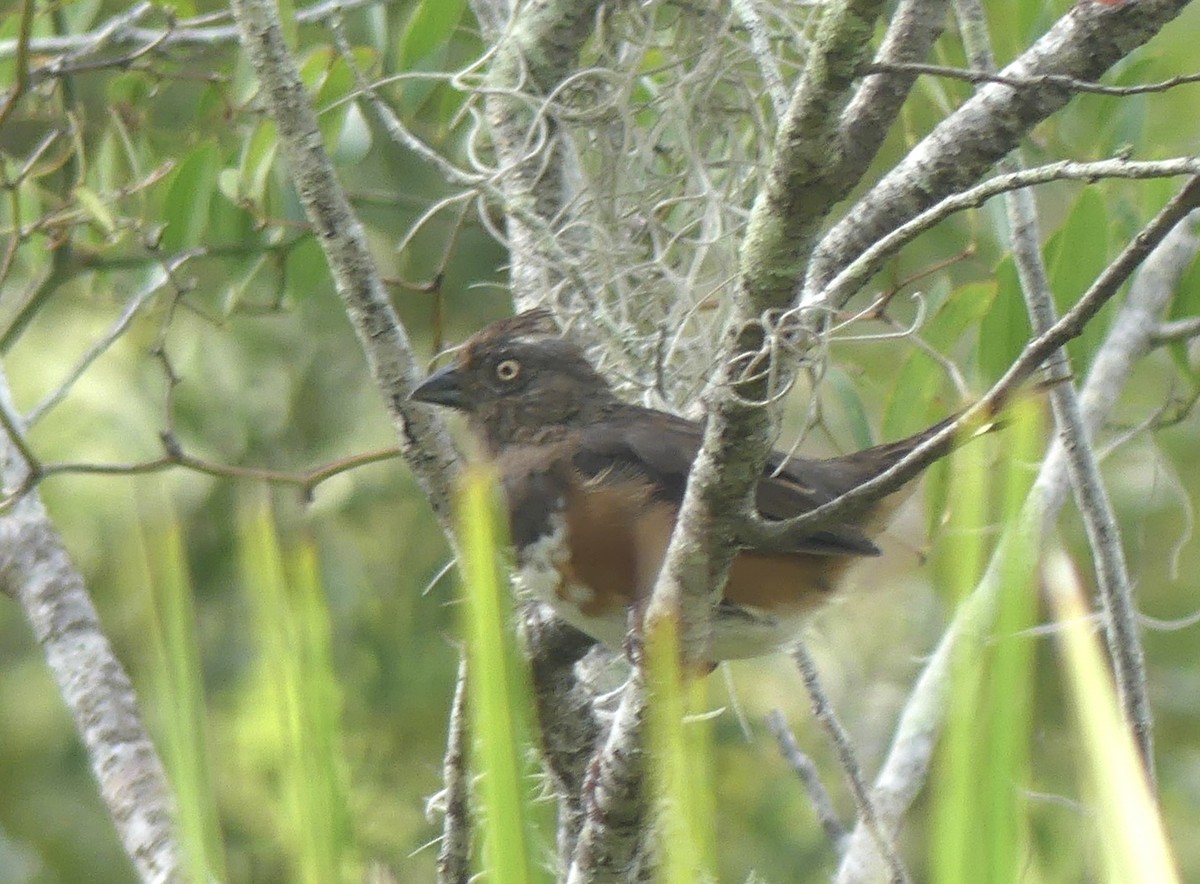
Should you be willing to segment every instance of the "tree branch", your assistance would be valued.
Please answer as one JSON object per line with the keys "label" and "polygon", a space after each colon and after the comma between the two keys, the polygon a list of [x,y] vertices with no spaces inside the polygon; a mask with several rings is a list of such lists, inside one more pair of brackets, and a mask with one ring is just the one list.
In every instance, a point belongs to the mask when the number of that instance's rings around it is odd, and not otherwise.
{"label": "tree branch", "polygon": [[[91,31],[79,34],[32,38],[29,43],[30,52],[39,56],[62,55],[77,60],[103,50],[153,44],[158,50],[180,47],[211,47],[238,42],[240,38],[238,26],[213,24],[230,17],[227,12],[203,15],[155,28],[138,27],[136,23],[155,7],[150,3],[143,3],[114,16]],[[305,25],[320,23],[334,16],[372,5],[385,5],[391,0],[328,0],[295,11],[295,19],[298,24]],[[19,50],[19,39],[0,40],[0,59],[12,58]]]}
{"label": "tree branch", "polygon": [[816,766],[810,758],[801,751],[782,712],[773,708],[767,715],[767,723],[778,744],[781,753],[804,787],[819,821],[834,850],[836,856],[840,857],[844,849],[848,834],[838,817],[831,798],[820,778]]}
{"label": "tree branch", "polygon": [[[1031,91],[991,82],[935,128],[828,232],[816,251],[806,279],[803,302],[810,303],[847,262],[902,223],[952,193],[968,186],[1011,151],[1035,125],[1065,105],[1075,93],[1059,85]],[[1094,80],[1117,61],[1148,40],[1186,5],[1188,0],[1142,0],[1136,3],[1079,2],[1030,48],[1003,70],[1003,75],[1024,78],[1051,75]]]}
{"label": "tree branch", "polygon": [[1043,89],[1049,86],[1065,88],[1075,92],[1118,97],[1164,92],[1182,85],[1190,85],[1200,82],[1200,74],[1181,75],[1157,82],[1126,86],[1113,86],[1069,76],[1047,74],[1038,76],[1024,77],[1010,76],[977,66],[973,68],[962,68],[924,63],[876,61],[867,67],[865,74],[892,73],[935,76],[975,83],[997,83],[1017,88]]}
{"label": "tree branch", "polygon": [[849,736],[838,719],[821,685],[814,661],[802,643],[795,647],[793,654],[810,697],[815,718],[826,730],[837,754],[856,806],[858,820],[872,838],[876,848],[884,858],[891,884],[906,884],[910,878],[890,834],[883,829],[873,797],[867,787]]}
{"label": "tree branch", "polygon": [[[487,119],[502,173],[498,184],[504,196],[507,241],[510,252],[510,284],[518,311],[545,304],[562,280],[552,260],[553,238],[547,238],[540,225],[548,228],[563,206],[563,159],[555,120],[543,101],[574,68],[581,47],[589,35],[600,0],[564,0],[553,3],[525,3],[514,16],[498,45],[485,82]],[[530,225],[528,217],[540,220],[541,224]],[[586,291],[572,293],[584,298]]]}
{"label": "tree branch", "polygon": [[1106,268],[1070,311],[1027,345],[1006,373],[983,396],[944,427],[883,473],[829,502],[793,519],[766,522],[746,508],[738,535],[745,541],[767,544],[790,532],[812,531],[849,517],[900,488],[949,450],[958,434],[977,423],[992,417],[1030,376],[1059,348],[1082,332],[1088,322],[1110,300],[1156,245],[1200,203],[1200,177],[1194,177],[1187,183]]}
{"label": "tree branch", "polygon": [[[897,725],[894,741],[873,788],[882,824],[892,832],[898,828],[902,816],[923,786],[946,711],[952,661],[956,654],[981,647],[990,632],[1001,593],[1009,589],[1003,581],[1005,557],[1022,543],[1032,549],[1054,522],[1069,489],[1066,454],[1061,442],[1054,442],[1015,525],[1005,532],[979,585],[959,609],[919,677]],[[1137,360],[1149,350],[1153,331],[1182,274],[1200,248],[1200,239],[1181,226],[1164,239],[1145,262],[1096,357],[1080,396],[1085,425],[1094,434],[1110,414]],[[855,830],[837,876],[836,884],[858,884],[877,880],[881,862],[870,835],[860,823]]]}
{"label": "tree branch", "polygon": [[[79,732],[103,800],[114,823],[122,845],[143,882],[183,882],[186,865],[174,822],[174,802],[165,771],[143,722],[131,682],[108,641],[82,579],[36,493],[28,493],[0,517],[0,590],[16,599],[24,611]],[[9,422],[0,434],[0,477],[5,488],[24,484],[28,469]],[[14,415],[5,378],[0,373],[0,407],[8,417]]]}
{"label": "tree branch", "polygon": [[[840,126],[840,140],[844,148],[844,156],[836,177],[841,179],[844,196],[861,178],[876,155],[917,78],[917,72],[895,76],[867,76],[843,114]],[[924,59],[944,29],[950,0],[903,0],[891,16],[888,30],[871,67],[892,65],[901,69],[906,62],[917,62]]]}
{"label": "tree branch", "polygon": [[442,772],[443,789],[434,800],[442,805],[443,829],[437,860],[437,884],[466,884],[470,880],[471,834],[470,795],[470,773],[467,755],[468,749],[467,669],[466,658],[462,657],[459,664],[454,695],[447,730],[447,743]]}
{"label": "tree branch", "polygon": [[279,130],[279,140],[301,202],[331,270],[337,290],[361,344],[376,385],[384,397],[405,458],[430,501],[447,535],[452,537],[451,490],[457,467],[454,449],[441,419],[429,408],[410,402],[408,396],[422,375],[405,332],[389,300],[370,252],[362,225],[354,215],[323,144],[314,111],[285,44],[275,6],[265,0],[237,0],[233,8],[243,35],[243,44],[262,87],[264,101]]}
{"label": "tree branch", "polygon": [[[1144,653],[1140,641],[1136,610],[1117,523],[1101,477],[1097,457],[1087,433],[1066,349],[1060,347],[1048,360],[1047,367],[1053,413],[1068,459],[1070,480],[1092,550],[1105,617],[1105,634],[1123,710],[1140,752],[1152,789],[1154,780],[1151,715],[1145,681]],[[1028,191],[1012,191],[1005,197],[1012,231],[1012,253],[1034,334],[1043,334],[1056,322],[1057,314],[1043,257],[1036,204]],[[984,12],[979,0],[956,0],[960,29],[973,66],[984,69],[995,68]],[[1020,150],[1002,162],[1005,172],[1021,168]]]}
{"label": "tree branch", "polygon": [[999,174],[964,191],[948,196],[913,217],[867,247],[831,279],[814,301],[839,310],[877,273],[886,260],[922,233],[958,212],[981,206],[992,197],[1015,190],[1057,181],[1074,180],[1090,183],[1103,178],[1140,179],[1200,174],[1200,158],[1181,157],[1160,161],[1137,161],[1114,159],[1086,162],[1065,161]]}

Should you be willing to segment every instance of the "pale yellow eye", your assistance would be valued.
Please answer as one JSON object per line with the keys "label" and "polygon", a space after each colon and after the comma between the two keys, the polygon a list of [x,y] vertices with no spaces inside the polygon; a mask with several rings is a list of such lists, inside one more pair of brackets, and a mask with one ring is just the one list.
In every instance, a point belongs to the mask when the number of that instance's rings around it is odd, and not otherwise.
{"label": "pale yellow eye", "polygon": [[498,379],[504,382],[510,382],[516,379],[520,372],[520,363],[514,359],[505,359],[496,365],[495,372]]}

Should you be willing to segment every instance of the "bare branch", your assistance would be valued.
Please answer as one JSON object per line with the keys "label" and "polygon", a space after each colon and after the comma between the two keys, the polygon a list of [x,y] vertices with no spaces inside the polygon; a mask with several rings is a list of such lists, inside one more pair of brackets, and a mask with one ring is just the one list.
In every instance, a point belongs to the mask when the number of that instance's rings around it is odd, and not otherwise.
{"label": "bare branch", "polygon": [[960,68],[941,65],[906,62],[889,62],[877,61],[866,67],[865,74],[894,73],[937,76],[974,83],[997,83],[1017,88],[1043,89],[1049,86],[1065,88],[1077,92],[1119,97],[1162,92],[1184,85],[1200,83],[1200,74],[1179,75],[1162,81],[1131,86],[1112,86],[1068,76],[1050,74],[1024,77],[1003,75],[992,70],[980,68]]}
{"label": "bare branch", "polygon": [[581,46],[590,33],[599,0],[567,0],[563,2],[523,5],[500,41],[486,79],[488,124],[503,173],[499,182],[508,214],[506,236],[510,251],[510,281],[518,310],[542,304],[559,280],[545,256],[551,241],[521,218],[528,214],[547,224],[562,208],[563,193],[561,148],[557,144],[556,124],[538,99],[554,91],[573,69]]}
{"label": "bare branch", "polygon": [[782,713],[777,709],[772,709],[767,716],[767,725],[775,737],[782,755],[802,783],[821,825],[837,856],[841,856],[848,833],[839,819],[830,796],[821,780],[815,764],[800,749]]}
{"label": "bare branch", "polygon": [[[145,882],[182,882],[186,865],[174,824],[174,802],[166,774],[141,717],[133,687],[105,635],[83,581],[36,493],[29,493],[0,516],[0,590],[17,600],[29,621],[82,740],[102,798],[115,825],[122,845]],[[5,487],[23,484],[30,472],[9,428],[0,435],[0,476]],[[0,374],[0,409],[10,416],[13,412],[5,379]]]}
{"label": "bare branch", "polygon": [[93,363],[111,347],[127,330],[138,313],[160,288],[171,280],[171,274],[185,263],[192,255],[184,254],[162,265],[153,272],[149,281],[131,298],[118,318],[106,333],[91,346],[68,372],[64,379],[27,413],[26,422],[31,426],[63,400],[75,384]]}
{"label": "bare branch", "polygon": [[733,0],[732,7],[745,29],[749,39],[751,49],[769,93],[777,117],[782,117],[786,113],[788,102],[788,93],[777,61],[770,45],[768,29],[759,11],[755,0]]}
{"label": "bare branch", "polygon": [[1152,345],[1156,347],[1200,337],[1200,316],[1164,322],[1159,325],[1152,336]]}
{"label": "bare branch", "polygon": [[[209,47],[235,43],[240,39],[238,27],[233,24],[216,24],[229,19],[229,12],[202,15],[159,28],[136,27],[137,23],[155,8],[153,4],[141,3],[114,16],[91,31],[80,34],[33,38],[29,42],[29,51],[39,56],[64,55],[71,60],[77,60],[107,49],[117,49],[137,45],[155,44],[159,50],[178,47]],[[295,20],[299,25],[319,24],[338,14],[373,5],[386,5],[390,0],[328,0],[295,11]],[[1,40],[0,45],[0,59],[12,58],[19,50],[19,40]]]}
{"label": "bare branch", "polygon": [[815,718],[826,730],[833,744],[855,802],[858,818],[869,833],[885,861],[892,884],[902,884],[911,880],[890,835],[882,828],[874,800],[867,787],[850,738],[838,719],[822,687],[814,662],[801,642],[792,651],[811,700]]}
{"label": "bare branch", "polygon": [[443,831],[437,859],[437,884],[466,884],[470,879],[470,835],[471,831],[469,799],[470,776],[467,755],[469,736],[467,712],[467,665],[464,657],[460,660],[448,727],[447,743],[442,772],[443,789],[435,799],[443,813]]}

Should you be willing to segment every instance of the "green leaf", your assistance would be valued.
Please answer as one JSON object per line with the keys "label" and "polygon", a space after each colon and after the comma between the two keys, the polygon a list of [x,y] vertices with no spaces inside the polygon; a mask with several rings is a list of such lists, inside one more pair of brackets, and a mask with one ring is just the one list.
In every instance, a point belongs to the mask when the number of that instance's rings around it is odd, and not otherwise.
{"label": "green leaf", "polygon": [[926,424],[930,404],[941,389],[945,381],[944,369],[925,352],[914,350],[909,355],[899,373],[885,412],[882,431],[883,439],[898,439],[917,431]]}
{"label": "green leaf", "polygon": [[101,228],[107,236],[111,236],[116,230],[116,220],[105,203],[97,193],[87,186],[81,185],[75,189],[74,194],[79,203],[96,224]]}
{"label": "green leaf", "polygon": [[243,152],[239,190],[240,197],[257,202],[261,202],[265,194],[268,177],[271,171],[278,146],[277,130],[273,120],[262,120],[246,142]]}
{"label": "green leaf", "polygon": [[863,403],[856,385],[843,370],[832,365],[827,372],[825,379],[838,402],[845,417],[856,448],[867,448],[874,444],[873,436]]}
{"label": "green leaf", "polygon": [[[1105,200],[1095,188],[1087,188],[1082,193],[1064,225],[1050,240],[1046,248],[1047,270],[1059,315],[1063,314],[1073,306],[1107,265],[1109,219]],[[1087,325],[1082,335],[1067,345],[1074,372],[1083,373],[1090,364],[1096,351],[1102,342],[1112,315],[1114,301],[1110,301]]]}
{"label": "green leaf", "polygon": [[151,615],[146,639],[155,660],[153,690],[165,760],[174,790],[190,881],[225,880],[223,852],[208,758],[209,744],[195,603],[187,562],[182,525],[161,487],[140,506],[141,512],[130,547],[140,561],[135,564],[147,586],[147,607]]}
{"label": "green leaf", "polygon": [[1112,679],[1106,655],[1091,624],[1090,588],[1084,586],[1078,567],[1062,550],[1052,550],[1043,574],[1057,627],[1055,631],[1068,696],[1076,724],[1078,751],[1075,755],[1090,792],[1088,803],[1103,873],[1096,879],[1130,884],[1175,884],[1181,880],[1155,796],[1151,791]]}
{"label": "green leaf", "polygon": [[[945,368],[924,351],[914,349],[908,356],[900,370],[885,412],[883,435],[885,439],[901,438],[922,428],[931,418],[931,406],[944,388],[947,379]],[[981,321],[988,313],[996,298],[997,284],[992,282],[966,284],[951,293],[921,330],[922,338],[936,351],[952,359],[954,347],[967,331]]]}
{"label": "green leaf", "polygon": [[923,337],[928,344],[946,355],[968,329],[979,323],[992,307],[998,290],[997,282],[972,282],[955,289],[921,331]]}
{"label": "green leaf", "polygon": [[163,247],[168,253],[194,247],[204,240],[208,228],[209,212],[213,194],[217,186],[221,157],[214,142],[204,142],[193,148],[173,174],[166,193],[163,217],[167,225],[162,240]]}
{"label": "green leaf", "polygon": [[1030,339],[1031,328],[1013,261],[1010,255],[1002,260],[995,273],[997,292],[995,299],[980,323],[978,347],[979,367],[983,382],[988,385],[992,384],[1008,369]]}
{"label": "green leaf", "polygon": [[496,474],[483,468],[466,469],[456,503],[461,547],[460,564],[466,602],[464,608],[472,729],[477,743],[472,766],[480,777],[478,793],[482,801],[482,824],[487,880],[503,884],[538,880],[533,852],[533,811],[531,801],[534,788],[525,769],[529,745],[531,704],[527,672],[510,633],[511,603],[503,559],[506,520],[500,515]]}
{"label": "green leaf", "polygon": [[408,21],[400,40],[398,56],[398,66],[401,70],[410,68],[447,43],[450,39],[462,18],[466,7],[466,0],[424,0],[417,7]]}
{"label": "green leaf", "polygon": [[371,129],[357,102],[350,102],[347,106],[342,127],[335,140],[332,151],[335,162],[344,165],[356,164],[366,157],[373,143]]}

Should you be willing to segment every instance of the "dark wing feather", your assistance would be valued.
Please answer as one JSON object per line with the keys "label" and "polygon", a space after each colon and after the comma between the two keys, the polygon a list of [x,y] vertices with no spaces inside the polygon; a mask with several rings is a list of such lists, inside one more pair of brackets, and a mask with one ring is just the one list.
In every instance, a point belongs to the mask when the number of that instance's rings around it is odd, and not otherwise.
{"label": "dark wing feather", "polygon": [[[689,470],[701,446],[703,425],[665,413],[633,406],[626,406],[580,431],[574,462],[577,469],[588,479],[607,476],[648,481],[655,499],[677,505],[682,502]],[[783,456],[776,453],[759,483],[756,496],[757,509],[765,518],[777,520],[799,515],[835,497],[840,491],[822,467],[826,462],[789,459],[782,474],[773,475]],[[831,555],[876,555],[880,552],[861,529],[848,523],[783,539],[768,552]],[[814,468],[818,481],[814,484],[807,481]]]}

